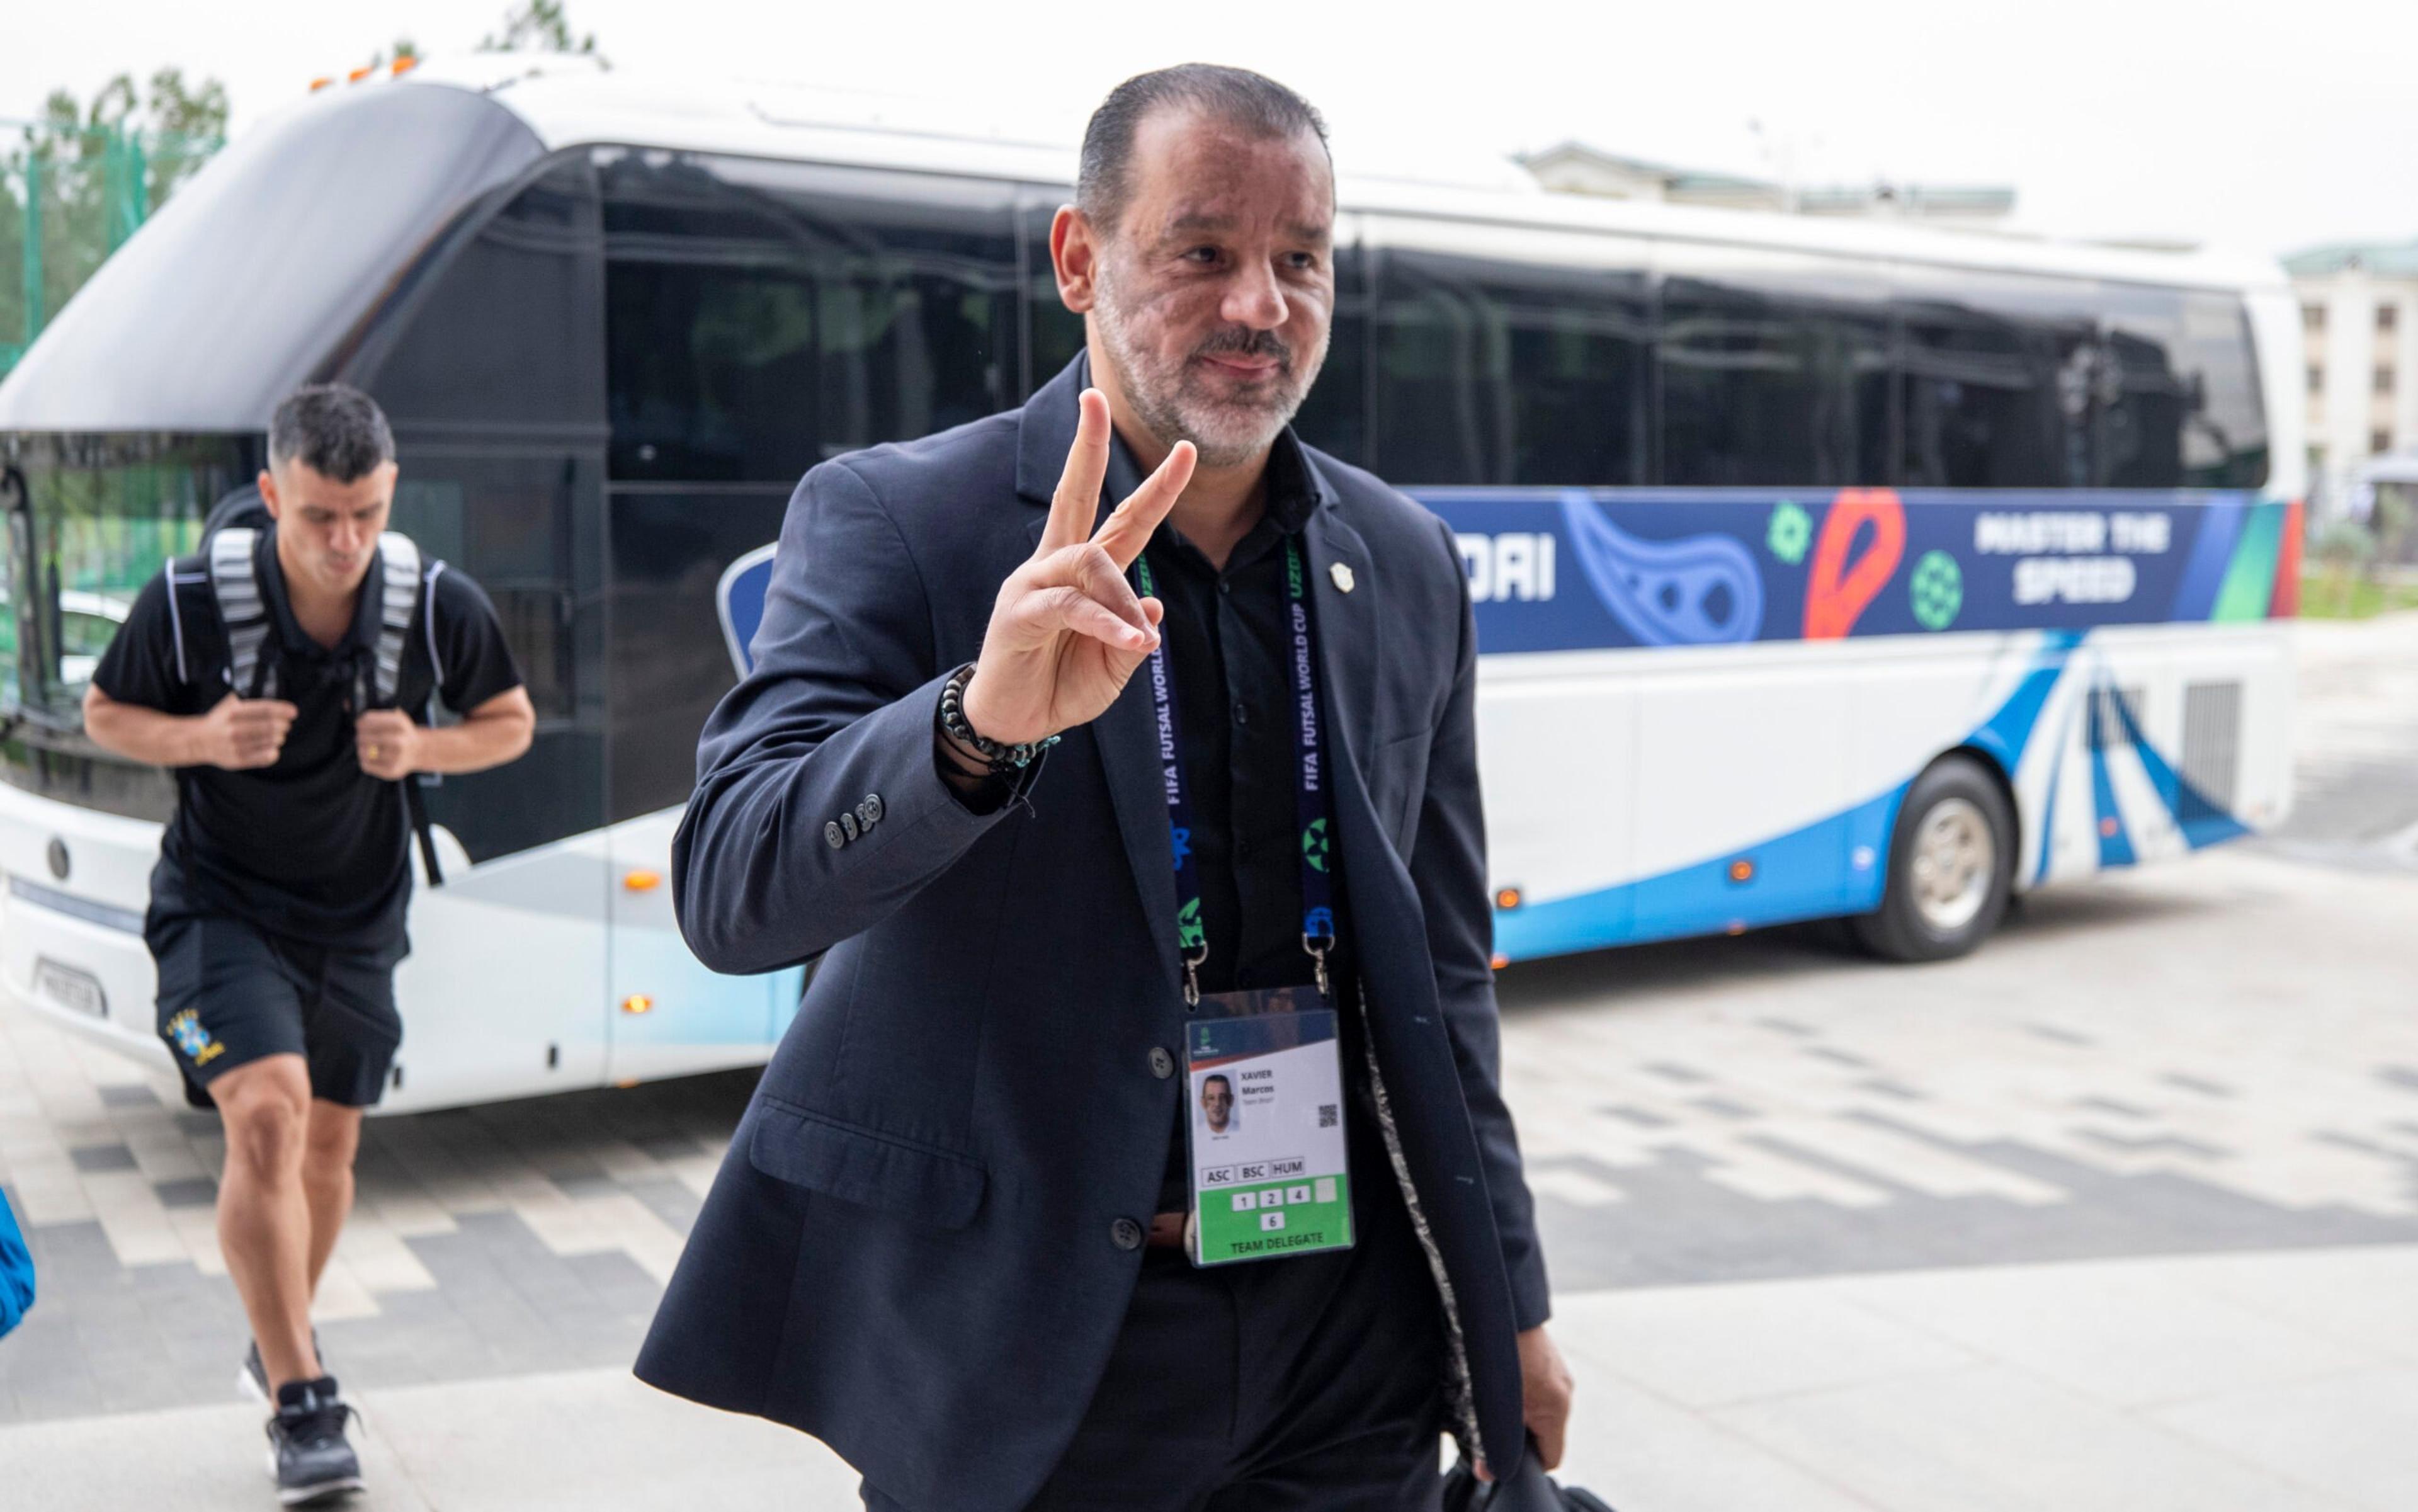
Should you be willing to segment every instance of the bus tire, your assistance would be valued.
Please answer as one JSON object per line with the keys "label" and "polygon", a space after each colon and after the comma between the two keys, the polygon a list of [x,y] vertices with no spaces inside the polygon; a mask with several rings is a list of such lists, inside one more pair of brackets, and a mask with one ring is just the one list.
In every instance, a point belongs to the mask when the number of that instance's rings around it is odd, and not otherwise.
{"label": "bus tire", "polygon": [[1892,833],[1884,895],[1878,910],[1850,920],[1850,928],[1860,946],[1875,956],[1900,962],[1939,961],[1971,953],[1997,926],[2009,909],[2016,842],[2013,817],[2001,786],[1977,761],[1966,756],[1948,756],[1927,768],[1909,788]]}

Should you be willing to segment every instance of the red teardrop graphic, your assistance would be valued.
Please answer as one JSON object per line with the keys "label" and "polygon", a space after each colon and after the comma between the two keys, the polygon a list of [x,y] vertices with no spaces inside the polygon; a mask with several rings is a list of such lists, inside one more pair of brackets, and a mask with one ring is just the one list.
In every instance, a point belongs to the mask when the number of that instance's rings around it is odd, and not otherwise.
{"label": "red teardrop graphic", "polygon": [[[1892,489],[1849,489],[1839,492],[1827,512],[1814,553],[1807,584],[1803,637],[1809,640],[1844,638],[1899,565],[1905,550],[1905,526],[1903,506]],[[1875,527],[1869,548],[1849,567],[1846,557],[1861,525],[1868,522]]]}

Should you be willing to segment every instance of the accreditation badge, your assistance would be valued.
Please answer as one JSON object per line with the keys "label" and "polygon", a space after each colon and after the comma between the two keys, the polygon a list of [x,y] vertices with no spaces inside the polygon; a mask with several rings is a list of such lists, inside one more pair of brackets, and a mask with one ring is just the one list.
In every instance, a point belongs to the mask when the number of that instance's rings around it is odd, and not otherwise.
{"label": "accreditation badge", "polygon": [[1204,1266],[1349,1248],[1354,1242],[1338,1016],[1312,987],[1203,994],[1186,1027],[1186,1058],[1192,1211],[1186,1226],[1193,1262]]}

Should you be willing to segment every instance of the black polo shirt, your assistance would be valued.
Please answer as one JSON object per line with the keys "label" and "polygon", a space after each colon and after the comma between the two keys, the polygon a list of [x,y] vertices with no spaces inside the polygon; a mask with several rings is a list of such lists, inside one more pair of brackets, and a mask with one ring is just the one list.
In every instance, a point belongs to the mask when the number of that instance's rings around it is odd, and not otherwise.
{"label": "black polo shirt", "polygon": [[[298,715],[274,765],[242,772],[198,765],[176,770],[178,796],[153,878],[152,917],[229,915],[280,937],[343,948],[400,951],[410,880],[407,819],[401,785],[370,777],[360,769],[353,735],[359,675],[375,657],[383,580],[383,560],[374,557],[352,627],[335,648],[323,647],[300,629],[288,603],[272,527],[261,531],[253,563],[274,626],[261,654],[276,659],[279,695],[297,706]],[[207,557],[180,558],[145,586],[94,672],[94,684],[111,698],[182,716],[203,714],[227,695],[228,641],[207,577]],[[405,647],[395,704],[421,720],[432,690],[450,710],[466,712],[522,682],[490,601],[470,578],[448,568],[435,578],[434,626],[426,622],[426,593]]]}
{"label": "black polo shirt", "polygon": [[[1191,835],[1208,951],[1198,974],[1203,993],[1313,984],[1316,970],[1304,946],[1290,630],[1286,603],[1286,542],[1297,542],[1319,500],[1316,483],[1290,428],[1277,439],[1266,468],[1264,512],[1218,569],[1171,523],[1161,525],[1145,550],[1164,612],[1161,630],[1176,706],[1180,751],[1192,820]],[[1354,1082],[1357,1016],[1352,1006],[1351,936],[1339,866],[1336,870],[1337,942],[1327,957],[1333,1001],[1342,1012],[1346,1079]],[[1160,1211],[1181,1211],[1188,1200],[1183,1109],[1179,1103],[1177,1133],[1161,1195]],[[1120,437],[1113,445],[1106,482],[1110,497],[1122,500],[1140,483],[1140,472]],[[1320,687],[1323,712],[1335,707],[1329,689]]]}
{"label": "black polo shirt", "polygon": [[[1219,570],[1171,523],[1161,525],[1145,550],[1165,613],[1161,628],[1174,695],[1208,954],[1199,971],[1203,992],[1310,984],[1315,972],[1303,945],[1291,636],[1286,605],[1286,542],[1297,542],[1319,498],[1306,463],[1289,429],[1274,445],[1266,472],[1266,508]],[[1120,500],[1140,484],[1140,471],[1120,438],[1113,446],[1108,476],[1109,496]],[[1332,697],[1322,686],[1321,704],[1331,709]]]}

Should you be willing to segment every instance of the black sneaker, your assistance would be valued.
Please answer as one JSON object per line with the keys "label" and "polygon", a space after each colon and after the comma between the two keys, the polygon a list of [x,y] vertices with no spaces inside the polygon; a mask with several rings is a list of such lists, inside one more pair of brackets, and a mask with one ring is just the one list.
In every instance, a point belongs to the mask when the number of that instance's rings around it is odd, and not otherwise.
{"label": "black sneaker", "polygon": [[358,1457],[344,1435],[355,1411],[341,1399],[335,1379],[324,1376],[313,1382],[287,1382],[278,1388],[278,1409],[266,1426],[270,1446],[270,1468],[278,1485],[281,1504],[291,1506],[311,1504],[360,1490],[363,1487]]}
{"label": "black sneaker", "polygon": [[[238,1378],[238,1388],[244,1395],[265,1405],[272,1404],[272,1397],[258,1347],[256,1341],[250,1343]],[[323,1371],[328,1368],[314,1327],[312,1331],[313,1353],[318,1359]]]}

